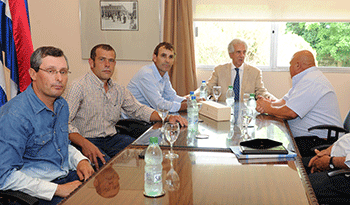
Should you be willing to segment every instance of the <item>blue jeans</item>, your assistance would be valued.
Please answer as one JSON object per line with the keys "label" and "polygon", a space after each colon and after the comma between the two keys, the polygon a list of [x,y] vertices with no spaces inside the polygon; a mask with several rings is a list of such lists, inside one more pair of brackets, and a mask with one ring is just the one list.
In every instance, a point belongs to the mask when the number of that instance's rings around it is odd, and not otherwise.
{"label": "blue jeans", "polygon": [[[79,178],[76,171],[70,171],[68,175],[64,178],[60,179],[56,179],[51,182],[58,184],[63,184],[77,180],[79,180]],[[52,205],[57,204],[63,199],[62,197],[54,196],[51,201],[47,201],[42,199],[39,199],[39,205]]]}
{"label": "blue jeans", "polygon": [[116,134],[112,136],[93,138],[87,138],[87,139],[100,149],[101,152],[110,158],[111,158],[117,154],[126,147],[134,141],[135,139],[129,136],[130,135],[120,134]]}

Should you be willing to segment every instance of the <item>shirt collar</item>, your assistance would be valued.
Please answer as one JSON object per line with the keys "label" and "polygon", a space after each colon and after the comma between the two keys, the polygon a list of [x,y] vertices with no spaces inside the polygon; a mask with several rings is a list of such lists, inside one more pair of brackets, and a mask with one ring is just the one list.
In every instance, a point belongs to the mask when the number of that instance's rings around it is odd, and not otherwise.
{"label": "shirt collar", "polygon": [[[31,105],[31,106],[36,114],[40,113],[41,111],[46,109],[47,110],[52,112],[38,97],[35,93],[32,87],[32,84],[30,84],[26,90],[29,102]],[[62,108],[64,99],[60,96],[54,101],[54,112],[57,113],[58,113],[61,108]]]}
{"label": "shirt collar", "polygon": [[[90,80],[94,83],[99,87],[104,89],[104,82],[100,79],[90,70],[88,73]],[[108,79],[107,83],[109,87],[112,87],[113,83],[113,81],[110,77],[110,79]]]}
{"label": "shirt collar", "polygon": [[154,75],[158,81],[165,80],[166,80],[170,79],[167,71],[162,78],[162,76],[161,76],[154,62],[153,61],[151,67],[154,74]]}
{"label": "shirt collar", "polygon": [[313,66],[315,67],[311,67],[301,72],[294,76],[293,75],[292,82],[293,86],[301,80],[304,76],[310,72],[317,70],[317,67]]}
{"label": "shirt collar", "polygon": [[[235,66],[231,60],[231,69],[234,70],[235,70],[236,67]],[[244,63],[239,67],[238,67],[240,71],[244,71],[243,70]]]}

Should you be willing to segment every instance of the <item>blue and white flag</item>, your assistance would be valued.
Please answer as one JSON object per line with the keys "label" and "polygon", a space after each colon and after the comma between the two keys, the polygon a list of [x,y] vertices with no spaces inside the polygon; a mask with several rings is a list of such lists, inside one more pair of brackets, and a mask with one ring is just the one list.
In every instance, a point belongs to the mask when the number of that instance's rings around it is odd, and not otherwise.
{"label": "blue and white flag", "polygon": [[[0,0],[0,52],[0,107],[7,102],[7,99],[15,96],[26,89],[31,82],[29,74],[30,62],[30,57],[33,51],[33,47],[31,38],[30,29],[27,0]],[[9,69],[10,79],[7,80],[10,82],[10,93],[6,93],[6,86],[5,69]]]}

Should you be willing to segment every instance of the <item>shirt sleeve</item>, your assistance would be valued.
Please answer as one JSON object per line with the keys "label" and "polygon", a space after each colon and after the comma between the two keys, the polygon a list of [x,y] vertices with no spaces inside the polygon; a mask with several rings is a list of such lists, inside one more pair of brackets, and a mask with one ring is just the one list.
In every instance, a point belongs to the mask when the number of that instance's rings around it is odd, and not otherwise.
{"label": "shirt sleeve", "polygon": [[322,87],[321,89],[320,86],[316,86],[311,82],[313,81],[303,80],[305,81],[300,80],[295,86],[295,87],[290,90],[287,95],[282,98],[286,101],[286,106],[292,110],[301,118],[302,118],[311,110],[312,110],[315,105],[323,95]]}
{"label": "shirt sleeve", "polygon": [[36,178],[31,177],[25,174],[18,170],[11,170],[11,174],[7,177],[6,183],[1,186],[1,190],[17,190],[35,197],[50,201],[53,197],[57,189],[58,184],[53,183],[51,182]]}
{"label": "shirt sleeve", "polygon": [[331,156],[338,157],[345,157],[345,165],[347,165],[350,169],[350,145],[349,147],[350,141],[350,134],[346,134],[341,137],[333,144],[331,152]]}
{"label": "shirt sleeve", "polygon": [[136,99],[131,93],[128,89],[125,88],[122,92],[123,99],[122,106],[123,111],[129,116],[133,118],[142,120],[148,122],[150,122],[150,119],[151,115],[155,110],[147,106],[142,104],[138,101]]}
{"label": "shirt sleeve", "polygon": [[269,93],[265,87],[264,88],[264,84],[262,78],[262,72],[263,71],[259,70],[259,73],[256,78],[255,83],[255,90],[256,96],[260,95],[266,98],[272,99],[276,99],[276,97]]}
{"label": "shirt sleeve", "polygon": [[89,161],[89,163],[91,163],[89,159],[86,157],[79,151],[74,147],[71,145],[69,145],[68,148],[69,160],[68,158],[69,162],[69,169],[72,170],[76,170],[76,168],[78,164],[81,160],[85,160],[85,159]]}
{"label": "shirt sleeve", "polygon": [[69,122],[68,120],[69,133],[79,133],[79,129],[77,127],[73,126],[72,122],[76,116],[77,113],[81,102],[83,99],[83,94],[78,83],[73,83],[72,87],[69,90],[66,96],[66,100],[69,106]]}
{"label": "shirt sleeve", "polygon": [[[219,67],[219,66],[215,68],[214,69],[214,70],[207,83],[207,91],[208,95],[212,95],[212,91],[213,87],[214,86],[218,85],[218,71],[217,71]],[[199,90],[198,88],[196,91]],[[231,79],[231,76],[230,77]]]}
{"label": "shirt sleeve", "polygon": [[163,97],[160,92],[160,90],[157,85],[157,81],[154,77],[152,73],[144,73],[144,75],[140,78],[139,82],[138,87],[145,99],[152,108],[157,109],[157,104],[158,104],[162,102],[168,104],[170,108],[170,112],[178,112],[181,106],[181,102],[186,98],[184,98],[177,96],[175,91],[171,86],[170,82],[168,81],[165,82],[165,86],[164,91],[165,96]]}

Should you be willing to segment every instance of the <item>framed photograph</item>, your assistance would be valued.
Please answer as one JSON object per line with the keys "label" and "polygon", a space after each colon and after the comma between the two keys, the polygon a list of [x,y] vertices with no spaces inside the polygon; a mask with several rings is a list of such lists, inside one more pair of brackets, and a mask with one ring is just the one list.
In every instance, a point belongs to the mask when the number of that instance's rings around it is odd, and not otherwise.
{"label": "framed photograph", "polygon": [[101,30],[121,30],[138,31],[138,2],[136,0],[132,1],[100,1],[101,21]]}
{"label": "framed photograph", "polygon": [[116,59],[119,60],[142,61],[151,61],[154,48],[162,40],[162,21],[161,14],[163,6],[162,5],[162,0],[80,0],[80,13],[81,39],[82,59],[89,59],[91,50],[95,45],[103,43],[105,44],[109,44],[116,50]]}

